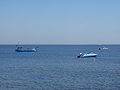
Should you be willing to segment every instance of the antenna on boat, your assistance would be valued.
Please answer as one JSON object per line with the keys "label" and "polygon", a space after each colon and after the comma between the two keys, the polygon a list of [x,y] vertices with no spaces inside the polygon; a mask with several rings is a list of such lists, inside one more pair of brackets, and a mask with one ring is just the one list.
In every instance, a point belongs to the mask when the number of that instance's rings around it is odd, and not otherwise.
{"label": "antenna on boat", "polygon": [[17,42],[19,43],[15,46],[17,47],[18,46],[20,42]]}

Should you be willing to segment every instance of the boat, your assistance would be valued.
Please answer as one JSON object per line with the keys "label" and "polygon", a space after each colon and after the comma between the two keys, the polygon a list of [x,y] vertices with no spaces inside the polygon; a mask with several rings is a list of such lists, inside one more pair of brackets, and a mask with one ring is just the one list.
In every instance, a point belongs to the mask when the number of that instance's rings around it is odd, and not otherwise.
{"label": "boat", "polygon": [[110,48],[102,47],[104,48],[99,48],[99,50],[108,50]]}
{"label": "boat", "polygon": [[36,52],[36,48],[25,48],[16,46],[18,47],[14,50],[17,52]]}
{"label": "boat", "polygon": [[83,58],[92,57],[96,57],[98,55],[92,52],[89,53],[83,53],[85,54],[81,53],[80,54],[80,55],[76,57],[79,58]]}

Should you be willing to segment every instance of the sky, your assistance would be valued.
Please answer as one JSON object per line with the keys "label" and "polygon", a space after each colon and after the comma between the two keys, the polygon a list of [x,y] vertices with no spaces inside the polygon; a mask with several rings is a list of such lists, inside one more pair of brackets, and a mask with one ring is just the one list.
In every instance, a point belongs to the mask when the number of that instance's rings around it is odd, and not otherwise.
{"label": "sky", "polygon": [[0,0],[0,44],[15,44],[19,42],[19,43],[24,44],[120,44],[120,0]]}

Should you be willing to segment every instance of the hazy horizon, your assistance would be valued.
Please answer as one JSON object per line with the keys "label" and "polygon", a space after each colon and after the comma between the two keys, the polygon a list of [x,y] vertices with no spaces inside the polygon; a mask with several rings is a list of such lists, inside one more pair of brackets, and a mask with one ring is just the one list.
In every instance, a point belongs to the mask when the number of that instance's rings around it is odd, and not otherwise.
{"label": "hazy horizon", "polygon": [[20,41],[20,44],[99,44],[120,44],[120,39],[119,41],[120,35],[119,36],[120,30],[120,1],[118,0],[99,0],[101,1],[93,0],[58,0],[60,1],[54,0],[43,0],[45,1],[39,0],[19,0],[21,1],[13,0],[1,0],[0,3],[0,44],[16,44]]}

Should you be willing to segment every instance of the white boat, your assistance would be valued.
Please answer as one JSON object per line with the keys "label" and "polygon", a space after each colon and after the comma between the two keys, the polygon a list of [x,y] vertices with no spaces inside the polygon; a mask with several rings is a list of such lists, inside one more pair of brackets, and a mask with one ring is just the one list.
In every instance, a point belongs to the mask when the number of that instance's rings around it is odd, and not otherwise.
{"label": "white boat", "polygon": [[104,48],[99,48],[99,50],[108,50],[110,48],[102,47]]}
{"label": "white boat", "polygon": [[28,48],[18,47],[14,50],[17,52],[36,52],[36,48]]}
{"label": "white boat", "polygon": [[77,57],[79,58],[83,58],[92,57],[96,57],[98,55],[92,52],[90,53],[84,53],[86,54],[80,53],[79,57],[78,55]]}

